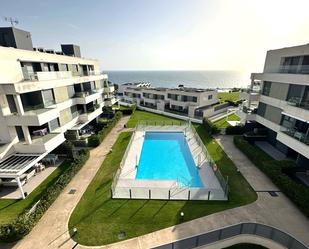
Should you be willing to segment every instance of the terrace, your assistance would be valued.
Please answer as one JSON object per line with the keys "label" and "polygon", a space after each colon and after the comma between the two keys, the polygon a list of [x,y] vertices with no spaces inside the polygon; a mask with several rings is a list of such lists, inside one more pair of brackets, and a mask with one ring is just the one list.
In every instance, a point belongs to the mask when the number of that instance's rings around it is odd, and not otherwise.
{"label": "terrace", "polygon": [[[52,154],[48,155],[44,154],[14,154],[0,161],[0,175],[1,191],[0,198],[6,198],[15,199],[24,198],[38,186],[60,163],[62,160],[59,161],[58,156]],[[54,167],[48,168],[48,165],[53,165]],[[46,167],[49,170],[45,171]],[[44,164],[40,163],[44,161]]]}

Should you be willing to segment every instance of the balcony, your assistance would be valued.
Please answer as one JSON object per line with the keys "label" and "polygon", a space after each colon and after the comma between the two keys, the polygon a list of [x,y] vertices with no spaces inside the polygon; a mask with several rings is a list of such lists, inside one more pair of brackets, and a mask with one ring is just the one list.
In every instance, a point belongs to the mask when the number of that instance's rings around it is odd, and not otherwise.
{"label": "balcony", "polygon": [[24,80],[27,81],[36,81],[34,80],[42,81],[55,80],[60,79],[64,79],[71,78],[72,76],[72,72],[70,71],[60,71],[42,72],[34,72],[36,73],[25,71],[27,70],[23,69]]}
{"label": "balcony", "polygon": [[254,90],[250,88],[245,88],[247,89],[242,89],[241,93],[240,94],[240,98],[246,100],[255,101],[259,101],[260,97],[261,91],[260,89],[256,90]]}
{"label": "balcony", "polygon": [[114,93],[115,89],[114,85],[110,85],[106,86],[104,84],[104,93]]}
{"label": "balcony", "polygon": [[19,115],[16,113],[6,116],[7,124],[13,126],[17,125],[38,126],[42,125],[58,117],[59,115],[59,111],[55,108],[51,107],[47,108],[42,104],[34,107],[26,107],[24,108],[25,112],[24,115]]}
{"label": "balcony", "polygon": [[309,102],[304,99],[300,97],[292,97],[287,100],[287,104],[291,106],[298,107],[304,109],[309,110]]}
{"label": "balcony", "polygon": [[100,75],[101,74],[100,71],[88,71],[88,76],[95,75]]}
{"label": "balcony", "polygon": [[100,93],[93,89],[93,90],[81,92],[76,92],[74,96],[75,100],[76,100],[76,104],[87,104],[99,98],[101,95]]}
{"label": "balcony", "polygon": [[306,157],[308,157],[309,153],[308,133],[307,135],[303,133],[292,131],[282,130],[284,131],[279,131],[277,134],[277,140],[294,150],[299,153]]}
{"label": "balcony", "polygon": [[108,78],[107,77],[106,75],[102,75],[99,71],[92,71],[84,72],[76,71],[78,72],[70,71],[44,71],[32,72],[28,72],[26,68],[22,68],[24,79],[24,81],[47,81],[51,80],[68,79],[74,77],[96,76],[104,76],[104,78]]}
{"label": "balcony", "polygon": [[280,131],[293,138],[307,145],[309,145],[309,131],[305,132],[298,130],[294,128],[289,128],[281,127]]}
{"label": "balcony", "polygon": [[65,140],[63,133],[50,133],[44,136],[33,136],[32,139],[32,143],[30,144],[25,143],[27,142],[20,142],[14,145],[16,152],[21,153],[43,153],[52,151],[54,149],[64,142]]}
{"label": "balcony", "polygon": [[110,106],[114,105],[117,101],[117,100],[115,96],[111,96],[111,97],[104,98],[104,103],[106,106]]}
{"label": "balcony", "polygon": [[279,69],[279,73],[296,74],[309,74],[309,65],[281,65]]}
{"label": "balcony", "polygon": [[81,123],[85,123],[90,121],[99,116],[102,112],[102,110],[103,104],[100,105],[98,104],[94,105],[92,106],[94,107],[89,108],[86,113],[80,113],[79,120]]}
{"label": "balcony", "polygon": [[241,123],[245,123],[247,121],[255,121],[256,119],[257,107],[255,106],[250,107],[244,106],[239,106],[238,110],[236,111],[236,115],[240,117],[241,121]]}

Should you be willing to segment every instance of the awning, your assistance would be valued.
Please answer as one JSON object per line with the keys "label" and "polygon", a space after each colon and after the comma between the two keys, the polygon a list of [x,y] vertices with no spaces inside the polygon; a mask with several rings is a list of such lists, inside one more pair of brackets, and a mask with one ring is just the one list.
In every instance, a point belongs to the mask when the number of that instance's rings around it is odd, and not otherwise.
{"label": "awning", "polygon": [[3,178],[7,177],[7,178],[20,176],[22,174],[42,159],[46,154],[42,154],[14,154],[0,161],[0,178],[3,177]]}

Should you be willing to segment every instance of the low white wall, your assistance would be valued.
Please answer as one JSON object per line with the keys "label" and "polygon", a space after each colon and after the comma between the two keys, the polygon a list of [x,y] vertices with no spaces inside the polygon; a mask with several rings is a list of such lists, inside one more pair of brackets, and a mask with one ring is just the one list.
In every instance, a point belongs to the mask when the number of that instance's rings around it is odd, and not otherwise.
{"label": "low white wall", "polygon": [[183,116],[172,113],[161,111],[154,109],[138,106],[137,107],[138,109],[143,110],[154,113],[175,118],[187,121],[191,120],[189,121],[196,123],[200,123],[201,125],[202,121],[203,120],[187,117],[188,116]]}

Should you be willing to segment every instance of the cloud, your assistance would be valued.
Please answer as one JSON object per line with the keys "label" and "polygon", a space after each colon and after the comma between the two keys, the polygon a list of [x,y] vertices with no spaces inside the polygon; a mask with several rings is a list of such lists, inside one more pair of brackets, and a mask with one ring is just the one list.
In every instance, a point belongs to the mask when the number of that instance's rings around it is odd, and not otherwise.
{"label": "cloud", "polygon": [[77,30],[80,28],[76,25],[71,23],[66,23],[66,27],[67,26],[73,29]]}

